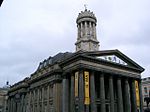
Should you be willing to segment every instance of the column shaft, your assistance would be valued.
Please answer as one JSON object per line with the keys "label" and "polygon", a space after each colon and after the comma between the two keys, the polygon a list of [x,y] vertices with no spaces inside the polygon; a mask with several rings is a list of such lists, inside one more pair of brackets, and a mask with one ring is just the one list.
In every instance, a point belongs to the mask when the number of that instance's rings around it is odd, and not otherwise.
{"label": "column shaft", "polygon": [[8,99],[8,112],[10,112],[10,96]]}
{"label": "column shaft", "polygon": [[16,109],[17,105],[15,101],[13,101],[13,102],[13,112],[17,112],[17,107]]}
{"label": "column shaft", "polygon": [[130,97],[129,86],[127,78],[125,81],[124,92],[124,105],[125,107],[124,108],[125,112],[131,112],[131,106]]}
{"label": "column shaft", "polygon": [[143,102],[142,89],[141,80],[137,81],[139,82],[139,89],[140,101],[140,112],[143,112]]}
{"label": "column shaft", "polygon": [[8,112],[12,112],[12,98],[10,98],[10,107]]}
{"label": "column shaft", "polygon": [[80,32],[81,28],[80,30],[80,24],[77,25],[78,31],[77,36],[78,34],[78,39],[80,39],[81,35],[81,30]]}
{"label": "column shaft", "polygon": [[105,93],[104,80],[104,74],[101,74],[100,77],[100,99],[101,103],[100,108],[101,112],[106,112],[105,98]]}
{"label": "column shaft", "polygon": [[96,25],[97,24],[93,23],[93,34],[95,40],[96,38]]}
{"label": "column shaft", "polygon": [[74,73],[71,77],[71,85],[70,94],[71,92],[70,97],[70,112],[75,112],[75,95],[74,92],[75,94],[74,88],[75,90],[74,86],[75,88],[75,82]]}
{"label": "column shaft", "polygon": [[23,101],[23,108],[22,112],[26,112],[27,104],[27,96],[26,98],[27,94],[24,94]]}
{"label": "column shaft", "polygon": [[40,110],[40,106],[38,105],[40,105],[39,101],[40,103],[40,91],[38,87],[37,94],[37,112],[41,111]]}
{"label": "column shaft", "polygon": [[117,109],[118,107],[118,112],[123,112],[123,102],[122,93],[121,80],[119,77],[117,80],[117,96],[118,102]]}
{"label": "column shaft", "polygon": [[87,26],[87,22],[85,20],[85,36],[87,36],[88,30]]}
{"label": "column shaft", "polygon": [[113,80],[112,76],[110,76],[109,79],[109,85],[110,99],[110,111],[113,112],[114,112],[114,93]]}
{"label": "column shaft", "polygon": [[44,87],[42,87],[42,112],[44,112]]}
{"label": "column shaft", "polygon": [[50,92],[49,88],[50,88],[48,84],[47,89],[47,112],[49,112],[49,90]]}
{"label": "column shaft", "polygon": [[32,112],[31,101],[32,101],[31,92],[30,90],[29,93],[29,112]]}
{"label": "column shaft", "polygon": [[80,29],[81,33],[80,31],[81,35],[81,39],[83,36],[83,23],[81,21],[80,25],[81,23],[81,31]]}
{"label": "column shaft", "polygon": [[20,110],[19,112],[23,112],[24,102],[24,93],[21,97],[21,103],[20,101],[21,105]]}
{"label": "column shaft", "polygon": [[63,85],[62,90],[63,88],[62,92],[62,96],[63,94],[62,99],[62,112],[69,112],[69,107],[68,109],[69,105],[69,101],[68,103],[69,99],[68,101],[69,93],[68,94],[69,87],[68,83],[69,85],[68,79],[64,78],[62,84],[63,82]]}
{"label": "column shaft", "polygon": [[88,32],[91,37],[92,34],[92,24],[93,23],[89,22],[89,32]]}
{"label": "column shaft", "polygon": [[91,112],[97,112],[96,101],[95,97],[96,99],[95,86],[94,73],[93,71],[90,75],[90,88],[91,102]]}
{"label": "column shaft", "polygon": [[79,74],[79,112],[84,112],[84,84],[83,75],[83,71],[80,71]]}
{"label": "column shaft", "polygon": [[132,112],[137,112],[137,108],[136,99],[136,93],[135,84],[135,80],[132,80],[131,83],[131,100],[132,108]]}
{"label": "column shaft", "polygon": [[35,112],[35,90],[33,90],[33,112]]}

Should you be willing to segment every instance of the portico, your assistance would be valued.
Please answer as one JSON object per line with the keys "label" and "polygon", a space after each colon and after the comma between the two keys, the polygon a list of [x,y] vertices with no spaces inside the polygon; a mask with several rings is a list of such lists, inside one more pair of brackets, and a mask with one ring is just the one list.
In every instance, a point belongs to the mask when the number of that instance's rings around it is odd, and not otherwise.
{"label": "portico", "polygon": [[[68,61],[64,61],[61,66],[65,67],[64,68],[66,78],[64,79],[63,80],[64,93],[63,99],[67,99],[63,102],[62,108],[63,107],[64,112],[68,112],[72,110],[78,109],[79,112],[137,112],[137,109],[141,109],[141,112],[142,112],[142,104],[140,100],[140,107],[137,107],[136,95],[135,86],[135,82],[136,80],[139,84],[139,91],[140,89],[140,74],[139,76],[140,69],[136,68],[137,67],[138,67],[134,62],[130,61],[125,65],[115,63],[107,60],[103,60],[95,58],[94,57],[93,59],[94,55],[99,56],[103,55],[103,52],[106,55],[111,53],[114,54],[123,56],[122,53],[117,50],[109,50],[111,51],[101,52],[102,51],[96,52],[91,52],[85,53],[87,52],[80,52],[75,58],[70,59],[68,65],[67,63]],[[85,82],[86,78],[85,76],[85,72],[88,72],[89,82],[89,90],[88,90],[90,94],[89,97],[89,104],[85,104],[86,99],[85,95],[87,91],[85,89],[86,87]],[[131,64],[135,66],[131,67],[127,66]],[[68,102],[72,102],[66,105],[65,102]],[[75,62],[71,63],[71,59]],[[71,90],[68,89],[69,86]],[[76,63],[74,60],[77,60]],[[69,82],[70,83],[65,83],[65,82]],[[74,95],[77,94],[76,96]],[[75,99],[74,101],[72,100]]]}

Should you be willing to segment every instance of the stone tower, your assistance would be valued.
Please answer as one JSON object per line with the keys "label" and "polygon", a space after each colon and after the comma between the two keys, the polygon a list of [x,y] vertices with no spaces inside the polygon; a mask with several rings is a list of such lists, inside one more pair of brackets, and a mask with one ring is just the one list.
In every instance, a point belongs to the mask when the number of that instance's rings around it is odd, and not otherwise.
{"label": "stone tower", "polygon": [[94,13],[89,10],[85,9],[84,13],[82,10],[79,14],[76,21],[78,30],[77,38],[77,42],[75,43],[76,47],[76,51],[82,50],[85,51],[98,51],[99,49],[99,43],[97,39],[96,32],[96,26],[97,20],[94,14]]}

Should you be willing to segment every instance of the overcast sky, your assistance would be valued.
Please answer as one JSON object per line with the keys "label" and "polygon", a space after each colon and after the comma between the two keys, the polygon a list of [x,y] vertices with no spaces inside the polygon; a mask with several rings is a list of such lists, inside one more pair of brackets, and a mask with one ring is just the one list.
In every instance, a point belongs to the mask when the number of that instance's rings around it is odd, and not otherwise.
{"label": "overcast sky", "polygon": [[28,76],[36,70],[38,66],[39,62],[50,56],[53,56],[60,52],[75,52],[75,44],[77,36],[76,19],[79,12],[84,9],[84,4],[88,4],[88,9],[92,10],[95,14],[97,18],[98,22],[97,27],[97,36],[100,43],[100,50],[119,49],[123,53],[129,57],[140,65],[146,69],[142,74],[142,77],[146,77],[150,76],[150,15],[150,0],[5,0],[0,8],[0,86],[3,86],[7,80],[12,84],[23,79]]}

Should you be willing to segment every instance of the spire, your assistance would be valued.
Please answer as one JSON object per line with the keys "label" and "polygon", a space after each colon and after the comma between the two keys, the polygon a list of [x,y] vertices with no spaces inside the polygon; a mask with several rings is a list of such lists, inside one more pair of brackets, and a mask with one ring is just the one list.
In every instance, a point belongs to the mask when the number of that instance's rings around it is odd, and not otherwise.
{"label": "spire", "polygon": [[77,42],[75,43],[76,47],[76,51],[82,50],[87,51],[98,51],[99,49],[99,42],[97,41],[96,30],[96,26],[97,20],[94,13],[89,10],[87,10],[87,6],[85,4],[84,7],[85,5],[85,10],[80,12],[79,14],[76,21],[78,30]]}

